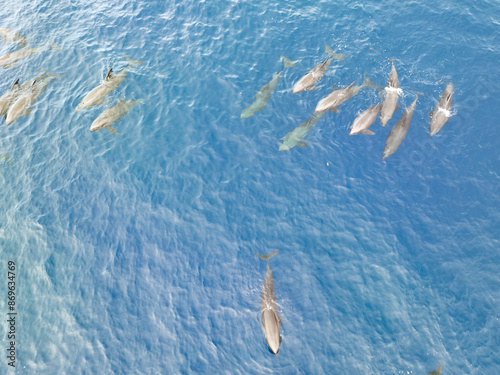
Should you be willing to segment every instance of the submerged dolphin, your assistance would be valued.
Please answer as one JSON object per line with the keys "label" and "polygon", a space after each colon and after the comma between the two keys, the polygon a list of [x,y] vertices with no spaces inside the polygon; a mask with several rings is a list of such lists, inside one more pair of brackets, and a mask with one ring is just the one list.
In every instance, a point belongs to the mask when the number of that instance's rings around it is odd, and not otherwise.
{"label": "submerged dolphin", "polygon": [[355,82],[351,83],[348,87],[341,89],[337,89],[319,101],[315,109],[314,113],[323,112],[329,110],[333,112],[338,112],[336,108],[354,96],[358,94],[359,90],[364,87],[377,87],[369,78],[365,76],[364,83],[360,86],[354,86]]}
{"label": "submerged dolphin", "polygon": [[19,44],[22,47],[26,46],[27,42],[26,43],[26,38],[20,34],[9,29],[5,28],[1,27],[3,28],[0,28],[0,35],[3,39],[5,43],[10,42],[15,42]]}
{"label": "submerged dolphin", "polygon": [[314,67],[307,73],[294,85],[293,90],[293,94],[304,91],[310,91],[317,90],[315,84],[322,79],[326,71],[329,67],[332,59],[343,60],[346,56],[342,54],[337,54],[328,46],[326,46],[325,49],[327,53],[331,55],[331,57],[327,58],[323,63],[319,63]]}
{"label": "submerged dolphin", "polygon": [[430,132],[430,136],[437,134],[443,126],[443,125],[447,123],[452,115],[451,116],[450,109],[452,104],[453,88],[453,84],[449,83],[444,91],[441,96],[434,110],[435,111],[431,110],[429,114],[430,119],[429,128]]}
{"label": "submerged dolphin", "polygon": [[0,58],[0,67],[8,68],[14,65],[18,61],[23,58],[27,57],[42,51],[47,48],[59,50],[59,47],[52,45],[48,47],[43,47],[31,48],[25,47],[7,54],[1,57]]}
{"label": "submerged dolphin", "polygon": [[417,97],[411,105],[405,109],[405,111],[403,115],[394,126],[391,131],[387,138],[386,143],[383,154],[383,159],[384,159],[395,153],[401,143],[405,138],[408,130],[416,103],[418,99],[418,95]]}
{"label": "submerged dolphin", "polygon": [[438,366],[435,370],[429,372],[428,374],[431,375],[441,375],[442,371],[442,363],[440,362]]}
{"label": "submerged dolphin", "polygon": [[94,121],[91,126],[90,131],[101,130],[99,129],[107,128],[110,132],[114,134],[118,134],[112,126],[113,124],[127,114],[130,109],[145,99],[131,100],[126,100],[120,99],[118,103],[114,106],[107,109],[98,116]]}
{"label": "submerged dolphin", "polygon": [[78,105],[76,109],[77,112],[83,109],[87,109],[93,106],[102,104],[104,103],[103,99],[109,94],[115,90],[126,78],[126,74],[129,69],[134,66],[138,66],[144,62],[139,61],[135,61],[126,56],[129,65],[115,75],[112,74],[112,69],[109,70],[104,80],[96,87],[87,94],[84,98]]}
{"label": "submerged dolphin", "polygon": [[393,60],[391,61],[392,65],[390,74],[389,75],[388,84],[385,90],[385,99],[382,106],[380,116],[380,121],[383,128],[392,117],[397,108],[398,97],[401,90],[399,87],[399,82],[397,72],[394,66]]}
{"label": "submerged dolphin", "polygon": [[383,104],[379,103],[375,106],[370,107],[358,116],[356,118],[351,126],[350,135],[353,135],[361,133],[369,135],[376,134],[372,131],[368,129],[373,123],[376,119],[382,105]]}
{"label": "submerged dolphin", "polygon": [[325,115],[325,112],[320,112],[309,119],[302,123],[287,134],[282,138],[283,142],[279,147],[279,151],[286,151],[291,149],[297,146],[303,148],[307,146],[304,140],[305,135],[309,132],[317,121]]}
{"label": "submerged dolphin", "polygon": [[7,113],[6,124],[7,126],[16,120],[22,115],[29,115],[31,111],[29,109],[36,101],[41,94],[45,91],[48,85],[52,80],[56,78],[61,77],[48,72],[45,74],[41,74],[32,82],[31,86],[27,87],[18,97],[15,102],[11,105]]}
{"label": "submerged dolphin", "polygon": [[281,322],[278,312],[275,293],[274,290],[274,283],[271,269],[269,265],[269,259],[278,253],[280,249],[278,249],[269,255],[256,254],[263,260],[267,261],[267,269],[265,279],[263,284],[260,305],[261,303],[261,322],[263,331],[265,335],[268,346],[273,353],[277,356],[281,342],[281,338],[280,334]]}
{"label": "submerged dolphin", "polygon": [[280,60],[284,60],[284,69],[279,73],[274,73],[272,80],[263,86],[255,96],[256,100],[248,107],[243,110],[240,117],[243,118],[250,118],[257,112],[265,109],[267,103],[271,95],[273,89],[275,89],[279,81],[279,79],[283,73],[288,67],[292,67],[296,65],[296,63],[285,57],[282,55]]}

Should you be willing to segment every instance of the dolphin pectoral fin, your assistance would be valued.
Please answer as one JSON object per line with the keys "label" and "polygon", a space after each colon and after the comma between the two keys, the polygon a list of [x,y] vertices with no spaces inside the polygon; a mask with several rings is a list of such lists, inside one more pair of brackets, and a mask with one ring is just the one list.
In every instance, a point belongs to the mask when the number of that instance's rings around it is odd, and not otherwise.
{"label": "dolphin pectoral fin", "polygon": [[331,108],[330,111],[334,113],[338,113],[341,111],[336,108]]}
{"label": "dolphin pectoral fin", "polygon": [[106,128],[111,132],[111,133],[117,135],[115,134],[119,134],[111,125]]}
{"label": "dolphin pectoral fin", "polygon": [[309,145],[307,143],[303,141],[303,142],[298,143],[297,146],[300,148],[305,148]]}
{"label": "dolphin pectoral fin", "polygon": [[401,107],[399,106],[397,106],[395,110],[396,111]]}
{"label": "dolphin pectoral fin", "polygon": [[429,118],[431,118],[432,120],[433,114],[434,110],[433,112],[432,108],[429,113]]}
{"label": "dolphin pectoral fin", "polygon": [[374,135],[376,134],[372,131],[368,129],[366,129],[362,131],[363,134],[368,135]]}

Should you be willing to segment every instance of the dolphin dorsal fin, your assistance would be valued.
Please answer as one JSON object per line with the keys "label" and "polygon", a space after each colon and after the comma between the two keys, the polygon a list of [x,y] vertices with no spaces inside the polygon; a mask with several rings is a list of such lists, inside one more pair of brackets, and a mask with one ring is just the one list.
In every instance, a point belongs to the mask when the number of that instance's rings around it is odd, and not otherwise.
{"label": "dolphin dorsal fin", "polygon": [[105,78],[105,81],[107,81],[111,79],[112,77],[112,72],[113,68],[110,68]]}
{"label": "dolphin dorsal fin", "polygon": [[12,87],[13,89],[17,84],[19,87],[19,79],[20,81],[19,77],[14,83]]}

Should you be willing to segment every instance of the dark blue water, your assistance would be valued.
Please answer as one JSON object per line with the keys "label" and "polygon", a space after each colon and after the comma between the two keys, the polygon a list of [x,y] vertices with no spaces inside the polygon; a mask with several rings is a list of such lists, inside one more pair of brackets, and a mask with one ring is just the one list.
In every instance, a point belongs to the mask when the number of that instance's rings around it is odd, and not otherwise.
{"label": "dark blue water", "polygon": [[[0,237],[2,272],[6,276],[8,260],[17,262],[17,373],[30,374],[424,374],[443,363],[443,374],[500,374],[500,232],[498,96],[500,92],[500,11],[495,1],[396,2],[212,1],[140,1],[75,2],[53,1],[8,2],[0,8],[1,24],[26,36],[31,47],[57,45],[61,51],[47,49],[1,71],[0,90],[4,94],[18,77],[25,82],[44,69],[63,77],[54,80],[33,107],[30,115],[0,129],[0,171]],[[339,114],[327,113],[306,136],[307,147],[278,153],[281,138],[310,117],[318,101],[337,87],[362,83],[364,73],[380,86],[386,84],[391,65],[388,59],[394,59],[403,93],[393,119],[382,129],[378,121],[370,128],[377,134],[349,136],[349,128],[357,114],[380,100],[376,89],[365,89],[341,106]],[[270,260],[282,327],[282,345],[277,358],[268,349],[260,324],[260,295],[267,265],[255,255],[278,249],[281,253]],[[104,105],[76,113],[75,107],[112,67],[116,73],[127,65],[125,55],[145,63],[128,71],[126,79]],[[94,118],[121,99],[147,99],[114,125],[119,134],[88,131]],[[293,83],[326,58],[325,45],[349,57],[333,63],[316,90],[292,95]],[[385,138],[416,95],[411,89],[421,92],[406,139],[394,155],[382,162]],[[280,54],[299,62],[284,72],[265,109],[246,120],[239,117],[262,86],[283,69]],[[428,114],[449,81],[455,85],[451,120],[430,139]],[[2,351],[7,352],[7,276],[0,283]],[[14,43],[1,43],[1,56],[18,48]],[[0,374],[10,371],[5,354],[1,356]]]}

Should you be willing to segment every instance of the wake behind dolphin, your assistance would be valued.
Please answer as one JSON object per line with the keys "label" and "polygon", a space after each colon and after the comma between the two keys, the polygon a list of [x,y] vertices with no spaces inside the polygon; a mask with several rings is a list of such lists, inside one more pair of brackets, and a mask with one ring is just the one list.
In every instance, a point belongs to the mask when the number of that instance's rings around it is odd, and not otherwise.
{"label": "wake behind dolphin", "polygon": [[268,255],[257,254],[259,257],[267,262],[267,269],[265,279],[262,287],[261,302],[261,321],[263,332],[264,332],[269,349],[277,356],[281,342],[280,330],[281,326],[281,321],[278,312],[275,293],[274,290],[274,283],[271,269],[269,265],[269,259],[279,253],[279,248],[275,251]]}

